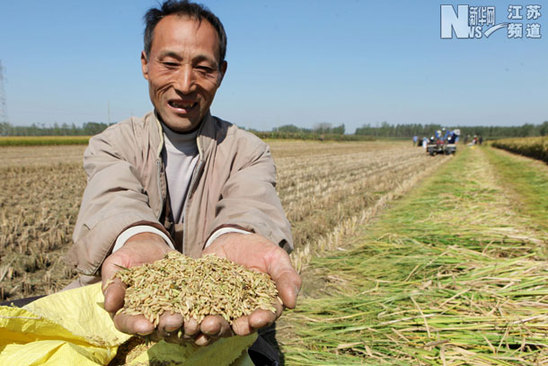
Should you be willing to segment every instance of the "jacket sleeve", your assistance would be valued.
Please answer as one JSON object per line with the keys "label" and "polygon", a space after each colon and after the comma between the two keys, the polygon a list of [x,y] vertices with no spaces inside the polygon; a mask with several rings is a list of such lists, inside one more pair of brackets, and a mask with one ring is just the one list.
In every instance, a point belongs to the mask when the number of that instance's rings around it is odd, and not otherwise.
{"label": "jacket sleeve", "polygon": [[[118,124],[108,129],[103,133],[92,138],[84,154],[84,168],[88,177],[88,182],[83,197],[73,237],[74,243],[68,254],[68,260],[73,265],[83,274],[96,277],[104,260],[111,252],[115,241],[119,234],[127,228],[137,224],[148,224],[165,231],[158,221],[149,203],[148,197],[139,177],[136,162],[139,156],[128,156],[129,149],[121,147],[136,142],[128,131],[124,131]],[[120,134],[124,134],[124,138],[120,138]]]}
{"label": "jacket sleeve", "polygon": [[276,169],[268,145],[253,136],[252,150],[242,154],[242,149],[236,154],[233,163],[233,170],[223,187],[221,191],[221,197],[216,206],[216,216],[212,226],[212,233],[219,227],[234,226],[260,234],[276,243],[289,252],[293,249],[293,243],[290,225],[287,219],[276,191]]}

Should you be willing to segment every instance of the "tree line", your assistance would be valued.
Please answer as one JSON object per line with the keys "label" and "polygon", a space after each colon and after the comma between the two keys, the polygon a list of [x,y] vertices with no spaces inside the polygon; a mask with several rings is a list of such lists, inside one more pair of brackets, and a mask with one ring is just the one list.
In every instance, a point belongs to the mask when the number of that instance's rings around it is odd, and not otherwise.
{"label": "tree line", "polygon": [[333,126],[332,124],[327,122],[323,122],[315,125],[312,129],[302,128],[296,126],[292,124],[285,125],[278,127],[273,128],[271,132],[286,133],[293,133],[316,134],[345,134],[345,125],[343,124],[337,126]]}
{"label": "tree line", "polygon": [[[411,138],[415,136],[420,138],[432,136],[437,130],[448,129],[460,129],[462,136],[481,136],[485,139],[494,139],[515,137],[548,136],[548,120],[541,124],[537,125],[527,123],[520,126],[460,126],[448,127],[437,124],[391,124],[384,122],[378,125],[365,124],[355,130],[354,134],[348,134],[344,124],[334,125],[326,122],[320,123],[311,128],[302,128],[293,124],[289,124],[274,128],[270,131],[249,130],[262,137],[279,138],[354,140],[377,138]],[[6,122],[0,122],[0,136],[90,136],[101,132],[110,125],[99,122],[86,122],[82,126],[70,125],[65,123],[60,125],[56,123],[52,126],[33,124],[29,126],[14,126]]]}
{"label": "tree line", "polygon": [[409,138],[416,136],[420,138],[433,136],[435,132],[444,128],[452,130],[460,128],[461,136],[481,136],[488,139],[494,139],[516,137],[523,137],[544,136],[548,135],[548,120],[541,124],[537,125],[527,123],[520,126],[459,126],[449,127],[436,124],[398,124],[392,125],[386,122],[381,123],[379,126],[372,126],[368,124],[356,129],[355,135],[365,135],[379,137],[388,137]]}
{"label": "tree line", "polygon": [[105,123],[93,122],[88,122],[79,127],[74,124],[65,124],[60,125],[56,123],[51,126],[33,124],[30,126],[14,126],[7,122],[0,122],[0,136],[90,136],[101,132],[106,129],[109,125]]}

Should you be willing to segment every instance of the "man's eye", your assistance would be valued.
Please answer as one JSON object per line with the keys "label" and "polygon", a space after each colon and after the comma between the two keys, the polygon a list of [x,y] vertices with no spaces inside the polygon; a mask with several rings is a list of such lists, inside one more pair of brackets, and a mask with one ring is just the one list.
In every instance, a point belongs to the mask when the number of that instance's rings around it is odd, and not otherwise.
{"label": "man's eye", "polygon": [[203,74],[209,74],[213,73],[214,69],[210,67],[206,66],[196,66],[197,71]]}
{"label": "man's eye", "polygon": [[178,67],[178,63],[172,62],[163,62],[163,65],[168,68],[176,68]]}

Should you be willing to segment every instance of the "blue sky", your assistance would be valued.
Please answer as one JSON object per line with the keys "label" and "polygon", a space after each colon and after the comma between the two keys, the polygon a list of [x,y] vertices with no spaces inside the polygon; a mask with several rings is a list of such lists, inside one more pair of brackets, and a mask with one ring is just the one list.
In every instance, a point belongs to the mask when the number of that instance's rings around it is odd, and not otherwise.
{"label": "blue sky", "polygon": [[[367,123],[440,123],[446,125],[518,125],[548,121],[548,4],[541,0],[468,2],[436,1],[374,1],[354,0],[332,1],[285,1],[203,0],[204,4],[217,14],[224,24],[228,35],[228,71],[212,107],[212,113],[245,127],[266,130],[287,123],[309,128],[324,121],[337,125],[344,123],[348,133]],[[143,15],[147,9],[159,3],[152,0],[80,1],[0,0],[0,60],[4,68],[4,85],[8,116],[11,123],[17,125],[119,121],[133,115],[141,116],[151,109],[146,82],[141,76],[139,56],[142,48]],[[508,5],[542,4],[541,17],[534,21],[522,19],[523,27],[530,23],[541,24],[541,39],[526,39],[510,39],[505,28],[481,39],[440,39],[440,4],[496,6],[496,23],[508,22]]]}

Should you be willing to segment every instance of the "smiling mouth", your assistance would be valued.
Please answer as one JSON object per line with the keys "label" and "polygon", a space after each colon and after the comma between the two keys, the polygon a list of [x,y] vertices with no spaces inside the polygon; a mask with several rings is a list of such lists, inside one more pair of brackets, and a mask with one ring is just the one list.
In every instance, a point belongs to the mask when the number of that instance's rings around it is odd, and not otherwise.
{"label": "smiling mouth", "polygon": [[169,106],[176,109],[183,110],[187,111],[191,109],[197,105],[197,102],[188,102],[177,100],[172,100],[168,102],[168,104]]}

